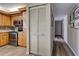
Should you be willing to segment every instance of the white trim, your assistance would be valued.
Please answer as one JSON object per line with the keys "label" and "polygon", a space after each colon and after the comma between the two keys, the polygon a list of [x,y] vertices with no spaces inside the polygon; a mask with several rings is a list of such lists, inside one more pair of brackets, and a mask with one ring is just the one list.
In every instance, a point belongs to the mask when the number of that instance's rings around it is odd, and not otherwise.
{"label": "white trim", "polygon": [[69,43],[66,43],[71,50],[74,54],[76,57],[77,55],[73,49],[71,47]]}
{"label": "white trim", "polygon": [[26,42],[27,46],[27,54],[29,54],[29,7],[27,5],[27,10],[26,14],[27,12],[26,17],[27,21],[26,19],[27,23],[26,21],[27,25],[27,44]]}

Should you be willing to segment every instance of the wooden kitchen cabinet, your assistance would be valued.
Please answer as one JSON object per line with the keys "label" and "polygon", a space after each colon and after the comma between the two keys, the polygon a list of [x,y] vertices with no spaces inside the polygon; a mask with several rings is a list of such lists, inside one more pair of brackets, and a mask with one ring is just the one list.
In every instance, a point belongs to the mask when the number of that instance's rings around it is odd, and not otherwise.
{"label": "wooden kitchen cabinet", "polygon": [[18,32],[18,45],[21,46],[22,46],[22,33],[20,32]]}
{"label": "wooden kitchen cabinet", "polygon": [[24,47],[26,47],[26,39],[23,32],[19,32],[18,35],[18,45]]}
{"label": "wooden kitchen cabinet", "polygon": [[11,26],[11,20],[9,15],[0,14],[0,26]]}
{"label": "wooden kitchen cabinet", "polygon": [[26,38],[23,32],[23,38],[22,36],[23,40],[23,46],[27,47],[26,46]]}
{"label": "wooden kitchen cabinet", "polygon": [[9,43],[9,33],[7,32],[0,32],[0,46],[1,46],[5,45]]}
{"label": "wooden kitchen cabinet", "polygon": [[5,26],[10,26],[11,24],[10,16],[4,15],[3,14],[3,18],[2,25]]}
{"label": "wooden kitchen cabinet", "polygon": [[0,14],[0,26],[2,26],[2,16],[4,15]]}

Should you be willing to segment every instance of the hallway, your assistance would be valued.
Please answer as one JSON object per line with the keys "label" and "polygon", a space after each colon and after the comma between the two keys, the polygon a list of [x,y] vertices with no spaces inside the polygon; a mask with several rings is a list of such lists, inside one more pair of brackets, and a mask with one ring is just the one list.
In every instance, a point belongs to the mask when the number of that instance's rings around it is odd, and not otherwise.
{"label": "hallway", "polygon": [[59,38],[55,38],[54,42],[52,43],[54,43],[53,50],[53,56],[74,56],[73,52],[72,52],[68,46],[64,41],[62,38],[62,40]]}
{"label": "hallway", "polygon": [[[73,10],[73,8],[74,4],[66,3],[67,4],[62,3],[64,4],[60,3],[61,4],[54,3],[56,4],[50,4],[40,5],[42,4],[34,5],[30,5],[29,8],[29,20],[28,18],[29,24],[28,29],[28,33],[29,39],[28,37],[27,42],[29,42],[28,47],[29,48],[28,51],[33,54],[33,53],[37,55],[50,56],[52,52],[53,57],[54,56],[74,56],[74,53],[76,56],[76,54],[78,55],[79,48],[78,37],[79,39],[78,34],[77,32],[75,27],[74,29],[74,24],[75,22],[74,21],[71,22],[71,18],[73,20],[72,17],[70,16],[73,16],[71,12],[71,8],[70,10],[71,6]],[[58,24],[58,22],[61,22],[61,23]],[[59,37],[56,36],[61,36],[61,38]],[[71,24],[72,22],[73,22],[73,24]],[[55,22],[56,20],[57,22]],[[72,48],[72,52],[71,50]],[[49,7],[50,6],[52,7]]]}

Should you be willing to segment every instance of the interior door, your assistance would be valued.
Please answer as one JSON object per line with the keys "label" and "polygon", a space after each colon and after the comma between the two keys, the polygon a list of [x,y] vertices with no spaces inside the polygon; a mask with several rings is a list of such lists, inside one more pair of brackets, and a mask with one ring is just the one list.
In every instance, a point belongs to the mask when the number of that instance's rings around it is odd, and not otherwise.
{"label": "interior door", "polygon": [[63,30],[63,28],[62,24],[63,26],[62,21],[55,21],[55,35],[57,35],[62,36],[63,32],[62,34]]}
{"label": "interior door", "polygon": [[34,7],[32,8],[30,8],[30,52],[33,53],[37,54],[38,53],[37,48],[37,44],[38,46],[37,42],[38,36],[37,32],[38,26],[38,9]]}
{"label": "interior door", "polygon": [[48,13],[46,6],[47,5],[42,5],[44,6],[40,6],[38,9],[38,15],[39,19],[38,17],[39,21],[39,44],[38,42],[39,49],[38,47],[39,51],[39,55],[47,55],[48,53],[49,45],[48,47],[49,41],[49,37],[48,39],[49,33],[48,35],[49,31],[49,27],[48,22],[49,24],[48,20],[49,21],[47,18],[47,11]]}

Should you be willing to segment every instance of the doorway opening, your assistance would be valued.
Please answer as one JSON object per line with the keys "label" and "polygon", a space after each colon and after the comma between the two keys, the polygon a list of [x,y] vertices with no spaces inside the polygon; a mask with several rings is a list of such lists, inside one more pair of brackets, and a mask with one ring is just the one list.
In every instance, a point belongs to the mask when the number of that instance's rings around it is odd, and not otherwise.
{"label": "doorway opening", "polygon": [[55,38],[62,38],[63,40],[63,21],[61,20],[62,21],[57,21],[56,19],[55,24]]}

